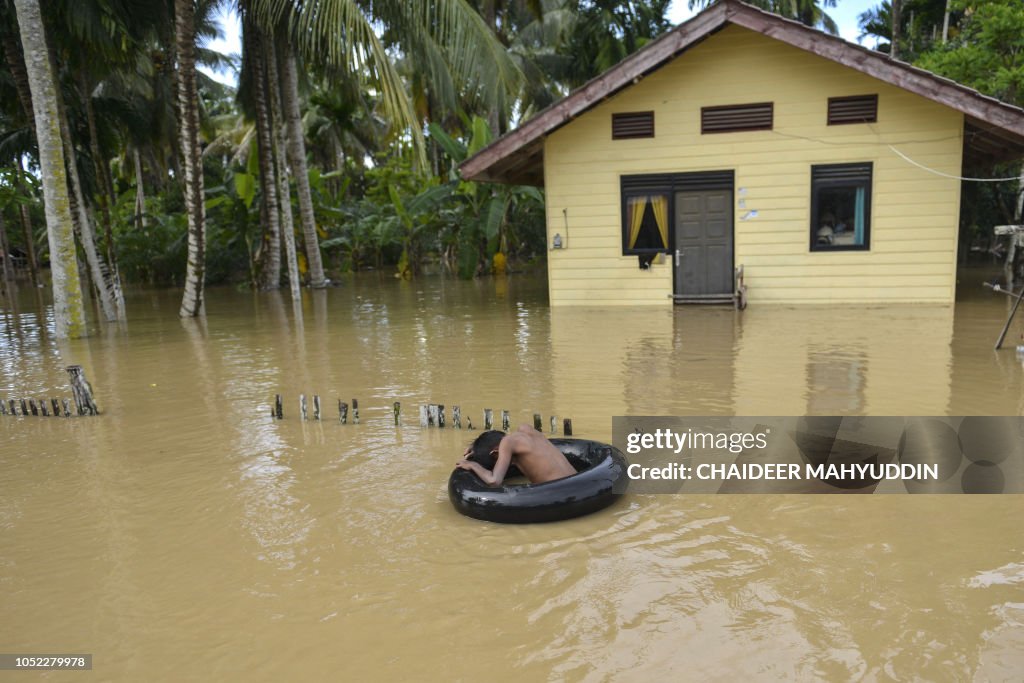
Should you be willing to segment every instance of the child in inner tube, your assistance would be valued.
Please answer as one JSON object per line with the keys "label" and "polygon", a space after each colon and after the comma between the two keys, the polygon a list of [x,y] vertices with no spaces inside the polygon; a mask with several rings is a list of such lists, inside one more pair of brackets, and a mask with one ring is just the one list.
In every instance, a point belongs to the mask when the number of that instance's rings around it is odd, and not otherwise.
{"label": "child in inner tube", "polygon": [[562,478],[576,474],[576,470],[559,450],[540,432],[525,423],[514,432],[507,435],[504,431],[492,430],[481,433],[466,450],[462,459],[456,463],[456,467],[472,471],[488,485],[497,486],[501,484],[510,466],[514,464],[533,485]]}

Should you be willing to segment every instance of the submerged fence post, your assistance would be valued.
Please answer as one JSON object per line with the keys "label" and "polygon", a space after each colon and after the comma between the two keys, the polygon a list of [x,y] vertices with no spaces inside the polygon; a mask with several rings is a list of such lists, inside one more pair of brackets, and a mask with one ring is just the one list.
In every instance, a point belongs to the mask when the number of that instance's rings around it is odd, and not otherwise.
{"label": "submerged fence post", "polygon": [[307,400],[305,394],[300,394],[299,400],[300,406],[301,417],[304,421],[308,419],[307,406]]}
{"label": "submerged fence post", "polygon": [[462,429],[461,416],[461,411],[460,406],[452,406],[452,413],[453,427],[457,429]]}
{"label": "submerged fence post", "polygon": [[80,365],[73,365],[65,367],[69,375],[73,394],[77,407],[79,415],[98,415],[100,412],[94,400],[91,385],[85,377],[83,369]]}
{"label": "submerged fence post", "polygon": [[352,410],[353,424],[359,424],[359,410],[358,399],[352,398]]}
{"label": "submerged fence post", "polygon": [[21,412],[22,416],[26,416],[29,414],[26,400],[24,399],[20,399]]}
{"label": "submerged fence post", "polygon": [[502,410],[502,431],[506,432],[510,431],[510,418],[509,411],[506,410]]}
{"label": "submerged fence post", "polygon": [[52,414],[56,417],[60,417],[60,408],[58,400],[55,398],[51,398]]}
{"label": "submerged fence post", "polygon": [[6,404],[1,401],[0,402],[0,415],[6,415],[7,411]]}
{"label": "submerged fence post", "polygon": [[40,399],[39,406],[40,414],[45,417],[49,415],[48,407],[45,399]]}
{"label": "submerged fence post", "polygon": [[563,424],[563,436],[572,436],[573,432],[572,429],[572,420],[569,418],[565,418]]}
{"label": "submerged fence post", "polygon": [[493,426],[493,410],[487,407],[484,411],[484,430],[491,430]]}
{"label": "submerged fence post", "polygon": [[438,428],[445,428],[445,408],[444,404],[438,404]]}
{"label": "submerged fence post", "polygon": [[274,415],[278,420],[283,419],[283,402],[281,394],[276,394],[275,399],[275,404]]}
{"label": "submerged fence post", "polygon": [[314,419],[318,422],[321,418],[321,403],[319,395],[314,395],[313,399],[314,413]]}
{"label": "submerged fence post", "polygon": [[428,427],[429,425],[428,407],[422,403],[419,407],[419,414],[420,426],[423,428]]}
{"label": "submerged fence post", "polygon": [[393,405],[394,420],[395,426],[400,426],[400,421],[401,409],[400,402],[396,401]]}
{"label": "submerged fence post", "polygon": [[9,399],[9,403],[10,413],[13,417],[17,415],[16,406],[14,399]]}
{"label": "submerged fence post", "polygon": [[62,398],[61,401],[63,416],[66,417],[70,417],[71,415],[69,402],[67,398]]}
{"label": "submerged fence post", "polygon": [[535,413],[533,416],[534,429],[538,431],[542,431],[542,421],[540,413]]}
{"label": "submerged fence post", "polygon": [[342,425],[347,424],[348,418],[348,404],[344,402],[339,399],[338,405],[339,413],[339,418]]}
{"label": "submerged fence post", "polygon": [[435,404],[428,404],[427,413],[428,422],[428,426],[436,426],[438,419],[438,406]]}
{"label": "submerged fence post", "polygon": [[557,416],[553,415],[550,418],[550,434],[557,434]]}
{"label": "submerged fence post", "polygon": [[36,403],[34,399],[30,398],[29,403],[30,409],[33,416],[38,416],[39,412]]}

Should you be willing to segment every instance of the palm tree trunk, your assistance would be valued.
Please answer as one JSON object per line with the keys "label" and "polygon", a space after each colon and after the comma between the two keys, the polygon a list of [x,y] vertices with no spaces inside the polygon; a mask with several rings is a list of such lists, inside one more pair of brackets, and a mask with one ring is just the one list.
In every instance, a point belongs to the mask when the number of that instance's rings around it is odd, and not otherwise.
{"label": "palm tree trunk", "polygon": [[942,43],[944,44],[948,41],[948,36],[950,17],[950,4],[951,0],[946,0],[946,3],[943,21],[942,36]]}
{"label": "palm tree trunk", "polygon": [[[30,274],[30,279],[33,286],[37,286],[41,281],[38,261],[35,248],[35,237],[28,206],[22,202],[20,209],[20,214],[26,247],[27,257]],[[16,184],[16,191],[24,197],[27,193],[22,177],[24,170],[22,160],[19,155],[16,160],[17,173]],[[29,104],[31,111],[31,100]]]}
{"label": "palm tree trunk", "polygon": [[323,269],[309,183],[303,132],[299,102],[297,68],[294,54],[288,42],[284,40],[280,57],[282,95],[287,133],[289,141],[288,148],[289,161],[296,183],[296,189],[303,229],[305,248],[309,268],[310,286],[314,288],[321,288],[327,285]]}
{"label": "palm tree trunk", "polygon": [[273,40],[261,41],[266,50],[267,81],[269,85],[272,120],[272,126],[274,130],[273,154],[276,164],[279,189],[278,193],[281,211],[281,233],[285,246],[289,283],[293,303],[301,300],[294,234],[294,226],[291,203],[287,167],[284,156],[285,139],[282,121],[279,82],[274,44]]}
{"label": "palm tree trunk", "polygon": [[177,87],[179,118],[179,133],[184,181],[185,206],[188,220],[188,250],[185,289],[179,313],[180,317],[195,317],[204,314],[205,232],[204,181],[200,144],[198,99],[195,57],[195,21],[193,0],[175,0],[175,39],[177,58]]}
{"label": "palm tree trunk", "polygon": [[892,0],[891,5],[892,20],[890,58],[899,59],[899,43],[901,39],[901,26],[902,0]]}
{"label": "palm tree trunk", "polygon": [[[16,92],[23,111],[34,131],[33,109],[28,77],[19,39],[15,33],[5,30],[0,33],[3,51],[14,82]],[[25,235],[27,255],[31,281],[34,286],[40,283],[39,270],[35,249],[34,236],[28,208],[25,204],[21,204],[20,209],[22,227]],[[21,157],[17,156],[16,161],[18,172],[16,179],[16,188],[19,194],[26,194],[22,176],[24,170]]]}
{"label": "palm tree trunk", "polygon": [[251,79],[256,115],[257,147],[259,158],[259,180],[261,189],[264,230],[260,264],[259,287],[265,290],[278,289],[280,285],[281,269],[281,241],[280,210],[275,173],[271,122],[267,98],[267,88],[265,62],[266,53],[262,46],[262,38],[257,27],[248,21],[244,27],[245,38],[248,44],[251,68]]}
{"label": "palm tree trunk", "polygon": [[26,71],[32,99],[38,148],[50,253],[56,336],[60,338],[75,338],[86,335],[85,316],[80,287],[67,190],[55,80],[51,68],[41,14],[38,0],[14,0],[25,55]]}
{"label": "palm tree trunk", "polygon": [[112,268],[116,270],[112,232],[111,210],[116,201],[110,166],[104,156],[100,145],[89,79],[84,68],[79,74],[79,86],[85,107],[89,138],[89,146],[98,181],[102,188],[100,195],[100,207],[104,221],[104,228],[106,243],[106,257]]}
{"label": "palm tree trunk", "polygon": [[[93,283],[97,292],[101,310],[104,317],[108,322],[113,322],[123,317],[116,302],[121,298],[118,294],[119,287],[111,277],[111,273],[100,256],[96,246],[94,234],[78,172],[77,161],[66,110],[61,94],[58,89],[56,99],[61,132],[63,137],[65,158],[69,186],[73,221],[77,217],[78,234]],[[51,65],[56,66],[55,57],[51,50]]]}
{"label": "palm tree trunk", "polygon": [[144,178],[143,173],[141,155],[137,147],[132,147],[132,153],[133,157],[136,181],[135,220],[136,226],[146,228],[145,203]]}
{"label": "palm tree trunk", "polygon": [[6,229],[2,211],[0,211],[0,260],[2,260],[2,266],[3,289],[5,293],[9,293],[11,275],[10,250],[7,238]]}

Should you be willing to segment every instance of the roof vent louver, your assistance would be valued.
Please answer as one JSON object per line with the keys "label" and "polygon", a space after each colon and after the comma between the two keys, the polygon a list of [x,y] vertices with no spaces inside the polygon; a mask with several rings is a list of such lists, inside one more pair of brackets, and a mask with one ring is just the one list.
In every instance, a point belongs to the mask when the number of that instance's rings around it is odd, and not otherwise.
{"label": "roof vent louver", "polygon": [[861,96],[828,98],[828,125],[834,125],[877,122],[878,94]]}
{"label": "roof vent louver", "polygon": [[654,112],[650,111],[640,112],[618,113],[612,115],[612,139],[626,139],[654,137]]}

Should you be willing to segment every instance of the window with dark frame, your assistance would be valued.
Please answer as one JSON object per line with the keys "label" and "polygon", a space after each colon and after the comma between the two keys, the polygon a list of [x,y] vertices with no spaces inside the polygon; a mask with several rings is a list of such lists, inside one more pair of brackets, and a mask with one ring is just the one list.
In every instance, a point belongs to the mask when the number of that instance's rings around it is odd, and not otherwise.
{"label": "window with dark frame", "polygon": [[872,123],[877,121],[878,94],[859,96],[828,98],[828,104],[827,125],[838,125],[862,123]]}
{"label": "window with dark frame", "polygon": [[662,192],[653,192],[642,194],[627,194],[624,198],[624,254],[652,254],[663,253],[668,249],[669,207],[669,194]]}
{"label": "window with dark frame", "polygon": [[701,107],[701,133],[706,134],[760,130],[769,130],[773,128],[773,102],[707,107]]}
{"label": "window with dark frame", "polygon": [[671,251],[673,240],[672,232],[675,193],[679,191],[729,189],[734,188],[734,171],[695,172],[625,175],[620,177],[622,255],[650,256]]}
{"label": "window with dark frame", "polygon": [[871,193],[873,166],[871,162],[846,164],[818,165],[811,166],[811,208],[810,251],[845,251],[868,250],[870,246]]}
{"label": "window with dark frame", "polygon": [[654,111],[646,111],[642,112],[612,113],[612,139],[630,139],[654,137]]}

